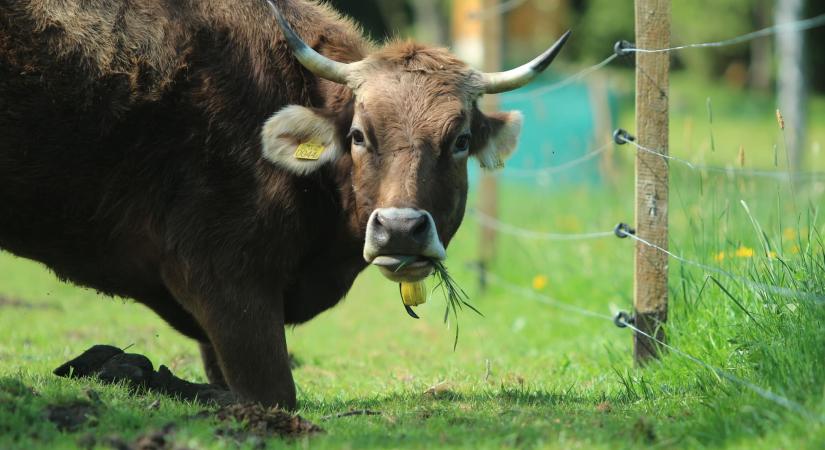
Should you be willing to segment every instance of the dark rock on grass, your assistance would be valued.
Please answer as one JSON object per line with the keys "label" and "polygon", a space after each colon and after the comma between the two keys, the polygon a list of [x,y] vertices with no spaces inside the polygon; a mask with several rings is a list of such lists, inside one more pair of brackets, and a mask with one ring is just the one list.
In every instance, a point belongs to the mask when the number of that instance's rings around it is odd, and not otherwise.
{"label": "dark rock on grass", "polygon": [[84,352],[79,356],[65,363],[54,370],[53,374],[63,377],[84,377],[91,376],[100,371],[103,365],[114,356],[125,353],[121,349],[113,346],[105,345],[95,345]]}
{"label": "dark rock on grass", "polygon": [[122,381],[126,381],[128,385],[134,388],[146,388],[150,384],[155,372],[151,361],[143,355],[131,353],[122,353],[114,356],[105,362],[96,374],[99,379],[106,383],[117,383]]}
{"label": "dark rock on grass", "polygon": [[83,401],[75,401],[70,403],[48,406],[46,410],[48,420],[56,425],[60,431],[76,431],[82,426],[90,422],[92,426],[96,423],[95,414],[96,408],[90,403]]}
{"label": "dark rock on grass", "polygon": [[212,414],[220,421],[235,421],[241,424],[241,429],[219,429],[219,434],[236,438],[248,437],[249,435],[261,437],[279,436],[286,437],[295,437],[323,432],[320,427],[298,416],[274,407],[264,407],[256,403],[226,405]]}
{"label": "dark rock on grass", "polygon": [[124,383],[135,392],[151,391],[188,401],[197,401],[202,403],[223,405],[231,403],[236,399],[227,389],[208,384],[191,383],[174,376],[168,368],[162,365],[155,371],[152,362],[145,356],[133,353],[125,353],[117,347],[106,345],[94,345],[79,356],[53,370],[56,375],[64,377],[95,377],[105,383],[113,384]]}

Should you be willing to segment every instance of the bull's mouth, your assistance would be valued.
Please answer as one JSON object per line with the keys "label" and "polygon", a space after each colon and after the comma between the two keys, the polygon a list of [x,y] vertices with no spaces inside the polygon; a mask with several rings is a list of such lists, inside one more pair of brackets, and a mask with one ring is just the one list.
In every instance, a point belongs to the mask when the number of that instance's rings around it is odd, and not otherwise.
{"label": "bull's mouth", "polygon": [[433,265],[431,259],[417,255],[383,255],[375,257],[370,264],[377,266],[383,275],[390,280],[396,282],[416,282],[425,278],[431,274],[433,270]]}

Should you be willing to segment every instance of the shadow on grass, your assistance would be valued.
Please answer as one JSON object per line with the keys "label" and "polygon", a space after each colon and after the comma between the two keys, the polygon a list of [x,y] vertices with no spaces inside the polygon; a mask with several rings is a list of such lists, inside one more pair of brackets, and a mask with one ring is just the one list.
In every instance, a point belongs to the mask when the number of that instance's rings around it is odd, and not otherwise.
{"label": "shadow on grass", "polygon": [[[609,395],[594,389],[583,391],[575,388],[553,391],[490,386],[471,392],[457,392],[445,387],[424,392],[399,392],[356,399],[301,398],[301,414],[328,431],[310,438],[314,448],[349,446],[361,448],[456,446],[472,447],[491,446],[628,447],[649,446],[664,448],[684,446],[714,448],[755,443],[774,428],[786,433],[812,429],[795,417],[754,400],[749,392],[722,384],[711,390],[703,379],[697,378],[696,385],[683,386],[677,391],[642,398],[625,392]],[[226,436],[215,419],[198,414],[204,407],[150,395],[133,394],[124,386],[105,386],[90,380],[50,380],[39,393],[16,377],[3,377],[0,382],[0,447],[6,448],[55,446],[60,443],[82,447],[89,443],[104,444],[115,436],[115,442],[131,442],[139,435],[173,426],[176,433],[204,442],[228,441],[239,445],[237,438]],[[359,414],[339,416],[350,411],[368,411],[381,413],[376,415]],[[820,426],[813,430],[821,434]]]}

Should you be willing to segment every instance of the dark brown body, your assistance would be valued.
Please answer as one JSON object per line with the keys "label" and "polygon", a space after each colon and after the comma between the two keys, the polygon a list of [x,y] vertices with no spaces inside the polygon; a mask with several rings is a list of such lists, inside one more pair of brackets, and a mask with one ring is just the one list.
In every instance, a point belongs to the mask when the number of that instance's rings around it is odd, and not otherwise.
{"label": "dark brown body", "polygon": [[[235,361],[220,361],[231,388],[261,401],[286,399],[294,406],[294,393],[285,354],[283,324],[303,322],[337,303],[366,264],[361,257],[362,241],[347,228],[346,204],[346,158],[316,174],[298,178],[260,161],[260,132],[265,119],[286,104],[323,106],[346,102],[346,90],[315,78],[294,61],[285,45],[279,45],[275,24],[263,2],[171,1],[102,2],[76,14],[42,8],[39,0],[3,0],[0,4],[0,248],[44,263],[62,278],[113,295],[133,298],[156,311],[179,331],[202,342],[209,360],[210,345],[232,347]],[[322,7],[295,2],[281,2],[282,9],[304,36],[326,54],[344,60],[360,60],[363,43],[352,28]],[[262,366],[251,361],[278,360]],[[291,392],[270,392],[287,386]]]}
{"label": "dark brown body", "polygon": [[[367,263],[376,264],[391,281],[418,281],[427,276],[461,223],[467,196],[467,162],[471,155],[485,168],[496,168],[515,149],[522,119],[518,112],[483,114],[476,104],[482,94],[503,92],[527,84],[557,55],[569,33],[531,63],[506,72],[487,74],[472,69],[445,50],[396,41],[374,49],[348,20],[311,1],[280,0],[269,6],[264,0],[102,1],[0,0],[0,248],[44,263],[64,279],[113,295],[133,298],[154,310],[174,327],[200,342],[209,381],[226,384],[239,398],[294,408],[295,390],[289,366],[283,326],[304,322],[338,302]],[[324,149],[314,158],[302,158],[296,151],[306,144]]]}

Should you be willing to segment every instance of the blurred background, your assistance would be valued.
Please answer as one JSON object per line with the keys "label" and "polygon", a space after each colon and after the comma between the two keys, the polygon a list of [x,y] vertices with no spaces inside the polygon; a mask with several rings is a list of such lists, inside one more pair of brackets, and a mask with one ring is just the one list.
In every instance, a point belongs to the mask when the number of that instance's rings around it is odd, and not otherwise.
{"label": "blurred background", "polygon": [[[671,46],[727,40],[778,24],[798,24],[725,45],[670,51],[669,138],[669,189],[670,250],[681,258],[670,260],[668,341],[674,346],[752,383],[807,405],[816,420],[798,420],[779,406],[736,387],[690,360],[673,357],[639,372],[633,369],[630,332],[616,327],[609,315],[633,309],[635,241],[613,237],[613,227],[634,221],[636,147],[614,144],[611,136],[618,127],[636,133],[634,55],[611,58],[617,40],[634,41],[634,0],[329,0],[377,41],[409,38],[451,48],[467,62],[486,71],[511,68],[532,59],[569,28],[574,32],[562,53],[540,80],[514,92],[484,97],[483,110],[520,109],[526,120],[518,150],[491,182],[470,162],[473,183],[463,224],[449,246],[447,264],[452,275],[484,317],[465,309],[445,325],[445,302],[434,280],[431,300],[416,309],[422,320],[409,320],[398,297],[398,288],[372,268],[365,270],[342,303],[304,325],[289,328],[287,338],[295,360],[302,416],[320,420],[328,433],[313,439],[312,448],[540,447],[545,448],[685,447],[690,448],[824,448],[823,309],[816,303],[754,289],[752,283],[825,297],[825,224],[820,213],[825,196],[825,0],[673,0]],[[111,343],[147,355],[185,379],[204,382],[198,347],[142,306],[63,283],[41,265],[0,252],[0,376],[37,387],[36,401],[87,395],[87,382],[52,378],[51,370],[95,343]],[[200,417],[199,408],[164,401],[156,414],[151,398],[123,398],[124,392],[96,387],[107,402],[123,407],[124,413],[101,415],[96,433],[141,431],[146,410],[158,428],[179,416]],[[48,448],[74,448],[74,436],[45,427],[40,436],[23,419],[45,424],[41,409],[4,408],[0,396],[0,447],[4,447],[3,417],[13,418],[24,439],[71,439],[67,445]],[[203,447],[186,439],[186,448],[225,448],[229,444],[204,427]],[[334,416],[345,410],[378,410],[380,415]],[[801,32],[798,21],[815,17],[818,25]],[[281,445],[310,445],[305,439]]]}
{"label": "blurred background", "polygon": [[[599,183],[615,179],[623,158],[609,151],[573,172],[555,174],[551,179],[519,176],[518,169],[546,168],[574,160],[609,140],[610,131],[618,126],[633,131],[633,55],[618,59],[575,82],[559,86],[552,84],[610,56],[617,40],[634,41],[634,1],[628,0],[367,0],[356,2],[335,0],[330,3],[356,19],[377,42],[400,37],[451,47],[469,62],[489,70],[514,67],[536,56],[568,28],[575,32],[563,52],[541,81],[521,91],[499,96],[497,108],[524,110],[527,120],[519,151],[500,177],[516,182],[564,184],[569,183]],[[737,165],[741,146],[745,150],[747,166],[767,169],[779,167],[764,125],[771,123],[775,108],[781,109],[788,126],[783,140],[789,156],[781,158],[791,169],[822,167],[819,155],[823,134],[817,120],[825,114],[820,98],[825,92],[825,77],[812,75],[825,72],[825,28],[769,35],[730,46],[708,49],[687,49],[671,53],[671,151],[693,161],[722,165]],[[825,14],[825,0],[694,0],[673,2],[672,45],[720,41],[774,25]],[[462,37],[473,34],[475,26],[492,32],[502,51],[496,61],[484,61],[480,48],[463,48]],[[714,137],[707,131],[712,115],[729,122],[740,131],[732,137],[719,126]]]}

